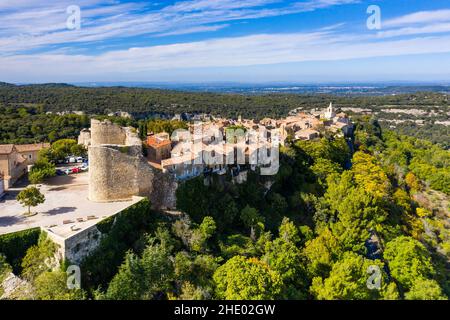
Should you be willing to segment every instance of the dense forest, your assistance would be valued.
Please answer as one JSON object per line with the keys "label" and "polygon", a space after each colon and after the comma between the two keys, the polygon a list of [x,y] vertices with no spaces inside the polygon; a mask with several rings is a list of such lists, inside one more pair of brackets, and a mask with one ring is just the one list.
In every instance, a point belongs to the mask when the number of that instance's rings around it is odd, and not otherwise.
{"label": "dense forest", "polygon": [[[44,264],[54,249],[42,233],[38,244],[29,249],[22,261],[19,273],[33,285],[32,298],[42,299],[349,299],[447,299],[450,295],[450,234],[449,215],[450,157],[449,152],[427,141],[401,135],[381,128],[377,121],[363,117],[357,119],[352,152],[346,139],[331,136],[315,141],[298,141],[281,149],[279,173],[273,178],[250,172],[247,183],[234,184],[229,176],[203,176],[184,182],[177,191],[177,206],[185,214],[172,216],[150,211],[148,201],[116,220],[102,222],[99,227],[105,236],[96,252],[82,262],[83,284],[81,290],[68,290],[65,285],[66,277],[64,269],[52,271]],[[0,270],[11,270],[6,259],[0,257]]]}
{"label": "dense forest", "polygon": [[426,92],[421,93],[392,95],[386,96],[338,96],[322,94],[269,94],[255,95],[185,92],[169,90],[160,90],[140,88],[114,87],[88,88],[59,84],[37,85],[24,85],[20,86],[5,84],[0,86],[0,103],[7,104],[34,104],[43,106],[46,111],[56,112],[71,111],[83,111],[88,114],[103,114],[114,111],[125,111],[135,115],[157,113],[173,114],[187,112],[210,113],[227,117],[236,117],[240,115],[247,118],[281,117],[286,116],[289,111],[296,108],[324,108],[331,101],[341,107],[358,107],[363,108],[373,106],[392,105],[409,106],[448,106],[448,98],[446,94]]}

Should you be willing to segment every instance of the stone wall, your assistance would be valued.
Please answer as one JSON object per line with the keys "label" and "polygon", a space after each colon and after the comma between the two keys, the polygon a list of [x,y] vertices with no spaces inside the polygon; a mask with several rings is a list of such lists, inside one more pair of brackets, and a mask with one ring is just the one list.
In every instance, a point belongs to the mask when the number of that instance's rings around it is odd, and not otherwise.
{"label": "stone wall", "polygon": [[67,238],[63,238],[55,234],[48,230],[44,230],[47,232],[49,238],[56,244],[58,248],[55,256],[58,261],[62,261],[67,260],[73,264],[79,265],[83,259],[89,255],[97,248],[100,243],[102,235],[95,225],[94,225],[86,229]]}
{"label": "stone wall", "polygon": [[110,120],[100,121],[95,119],[91,119],[91,145],[95,146],[105,144],[111,144],[124,145],[126,140],[126,131],[120,126],[113,124]]}
{"label": "stone wall", "polygon": [[121,201],[130,199],[134,196],[145,196],[149,198],[154,209],[170,209],[176,206],[175,195],[177,184],[174,178],[151,167],[142,153],[142,142],[135,131],[131,128],[123,128],[108,121],[91,120],[91,144],[89,148],[89,200],[97,202]]}
{"label": "stone wall", "polygon": [[78,144],[85,146],[86,148],[90,145],[91,141],[91,133],[89,129],[82,129],[78,137]]}
{"label": "stone wall", "polygon": [[177,182],[172,175],[165,173],[161,171],[156,171],[153,182],[153,190],[151,190],[149,197],[153,208],[158,209],[176,209],[176,191],[178,186]]}
{"label": "stone wall", "polygon": [[[89,146],[89,200],[97,202],[105,202],[125,200],[131,199],[132,195],[139,195],[139,164],[139,158],[130,154],[130,150],[125,146],[104,145],[100,146]],[[151,178],[147,182],[141,181],[146,185],[141,187],[146,189],[150,188]]]}

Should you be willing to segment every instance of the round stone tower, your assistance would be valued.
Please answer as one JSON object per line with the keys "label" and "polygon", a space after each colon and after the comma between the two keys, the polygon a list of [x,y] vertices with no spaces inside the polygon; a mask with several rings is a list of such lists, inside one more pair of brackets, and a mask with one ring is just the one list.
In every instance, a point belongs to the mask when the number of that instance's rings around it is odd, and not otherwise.
{"label": "round stone tower", "polygon": [[[143,188],[150,188],[152,180],[152,171],[148,170],[146,171],[141,169],[142,153],[142,146],[140,140],[135,138],[136,134],[128,128],[123,128],[106,120],[106,121],[91,120],[91,144],[89,148],[89,200],[99,202],[108,202],[125,200],[129,200],[133,196],[141,194]],[[147,181],[141,181],[142,177],[146,177]]]}

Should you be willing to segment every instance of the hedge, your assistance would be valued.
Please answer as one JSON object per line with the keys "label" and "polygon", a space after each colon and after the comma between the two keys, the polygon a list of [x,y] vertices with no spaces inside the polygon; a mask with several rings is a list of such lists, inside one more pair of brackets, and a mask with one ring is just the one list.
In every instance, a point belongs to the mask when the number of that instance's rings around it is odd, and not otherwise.
{"label": "hedge", "polygon": [[0,235],[0,253],[3,253],[6,257],[7,261],[12,267],[15,274],[21,274],[21,262],[27,251],[30,247],[37,244],[41,232],[39,228],[33,228],[17,232]]}

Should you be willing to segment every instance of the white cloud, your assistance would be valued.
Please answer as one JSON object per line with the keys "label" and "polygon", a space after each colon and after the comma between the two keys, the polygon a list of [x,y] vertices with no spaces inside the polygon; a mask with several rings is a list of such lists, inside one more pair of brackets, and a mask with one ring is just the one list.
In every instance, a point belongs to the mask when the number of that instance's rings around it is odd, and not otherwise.
{"label": "white cloud", "polygon": [[[312,0],[290,3],[284,3],[279,0],[198,0],[180,1],[174,4],[155,10],[151,4],[146,2],[119,3],[115,1],[83,0],[76,1],[82,10],[82,27],[80,31],[67,30],[65,26],[67,15],[65,11],[67,7],[73,1],[65,0],[43,5],[40,1],[32,0],[26,1],[18,0],[18,7],[13,11],[13,6],[5,6],[5,10],[0,12],[0,20],[2,24],[0,28],[0,54],[12,54],[27,50],[60,44],[80,43],[147,34],[156,36],[160,34],[182,33],[219,30],[218,25],[225,26],[225,22],[247,19],[253,19],[276,16],[313,10],[326,7],[358,2],[360,0]],[[270,4],[279,4],[271,8]]]}
{"label": "white cloud", "polygon": [[423,11],[417,12],[399,17],[388,20],[383,22],[383,27],[395,27],[416,24],[430,23],[434,23],[446,21],[450,21],[450,9],[442,9],[444,10],[427,11]]}
{"label": "white cloud", "polygon": [[[113,1],[99,7],[100,0],[83,0],[87,8],[82,11],[83,23],[81,30],[64,30],[65,12],[55,5],[36,8],[32,4],[27,10],[10,12],[9,17],[0,13],[0,19],[5,16],[6,22],[0,29],[0,74],[18,77],[38,77],[42,74],[50,78],[74,77],[92,79],[101,76],[118,76],[140,74],[142,79],[147,73],[195,68],[236,67],[311,61],[331,61],[352,59],[450,52],[450,21],[445,20],[444,10],[415,13],[384,22],[382,30],[377,33],[368,32],[360,34],[342,32],[342,23],[318,29],[315,33],[261,34],[155,46],[145,46],[116,51],[110,42],[95,43],[95,49],[105,48],[106,54],[82,54],[83,50],[71,51],[74,43],[83,43],[148,34],[155,37],[200,32],[212,32],[230,26],[232,21],[243,19],[254,19],[317,9],[335,5],[358,2],[354,0],[323,0],[298,2],[294,5],[280,6],[277,0],[223,0],[219,1],[193,0],[180,2],[160,9],[143,10],[142,3],[119,4]],[[44,53],[27,54],[19,53],[34,48],[48,48]],[[49,46],[57,44],[64,46],[56,50]],[[431,17],[438,19],[433,22]],[[16,30],[11,35],[10,30]]]}
{"label": "white cloud", "polygon": [[75,77],[89,79],[95,79],[98,75],[107,76],[124,76],[136,74],[142,75],[161,71],[180,70],[187,68],[236,67],[258,65],[271,65],[279,63],[314,61],[331,61],[364,58],[450,52],[450,36],[432,37],[425,37],[402,40],[378,41],[374,39],[368,41],[362,38],[358,42],[353,35],[336,37],[333,33],[325,32],[315,32],[317,33],[265,34],[168,45],[136,48],[131,48],[127,50],[113,51],[97,56],[57,54],[23,55],[0,58],[0,73],[18,76],[37,76],[44,73],[47,77]]}
{"label": "white cloud", "polygon": [[404,36],[421,34],[444,33],[450,32],[450,23],[438,23],[424,26],[416,27],[408,27],[390,30],[382,31],[378,32],[378,37],[387,37]]}
{"label": "white cloud", "polygon": [[210,32],[219,30],[227,27],[231,25],[227,24],[221,24],[219,25],[202,26],[198,26],[187,28],[182,28],[167,32],[158,34],[157,36],[159,37],[176,35],[189,34],[203,32]]}

